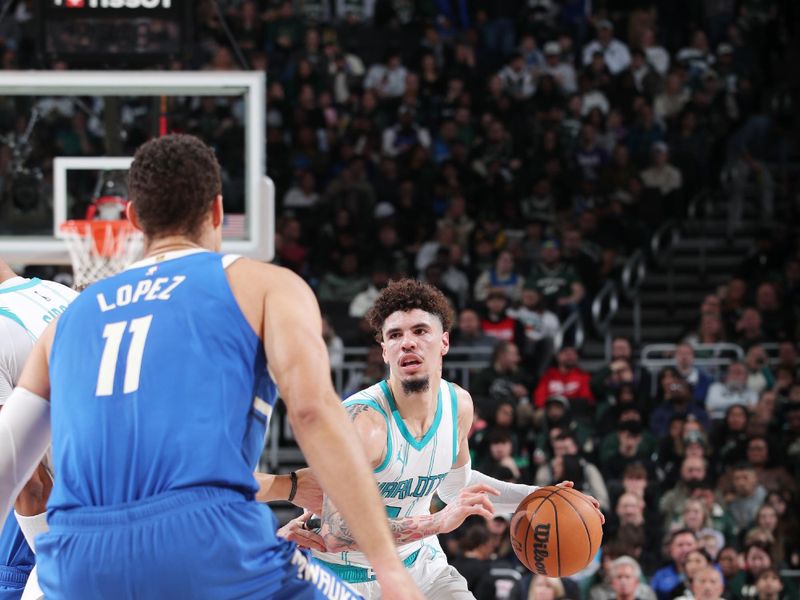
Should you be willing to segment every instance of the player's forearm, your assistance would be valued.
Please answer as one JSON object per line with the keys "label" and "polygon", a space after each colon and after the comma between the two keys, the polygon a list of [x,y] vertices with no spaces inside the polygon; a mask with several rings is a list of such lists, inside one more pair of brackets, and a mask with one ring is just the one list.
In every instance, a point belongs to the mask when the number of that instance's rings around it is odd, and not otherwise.
{"label": "player's forearm", "polygon": [[504,482],[484,474],[478,471],[472,470],[469,479],[469,485],[484,484],[491,486],[500,492],[499,496],[492,498],[493,505],[497,512],[514,512],[522,500],[535,491],[538,487],[528,485]]}
{"label": "player's forearm", "polygon": [[291,483],[287,474],[283,476],[267,473],[255,472],[254,476],[259,486],[259,489],[256,494],[256,502],[268,502],[285,500],[289,497]]}
{"label": "player's forearm", "polygon": [[377,487],[354,428],[337,398],[332,396],[316,404],[313,409],[289,411],[289,418],[299,445],[326,493],[340,510],[362,552],[368,556],[375,570],[379,572],[384,567],[396,567],[400,564],[388,526],[384,507],[377,492]]}
{"label": "player's forearm", "polygon": [[[361,550],[347,524],[340,513],[326,497],[323,507],[322,526],[321,534],[325,542],[327,550],[333,552],[339,552]],[[389,527],[396,545],[402,545],[420,540],[441,533],[440,519],[435,515],[420,515],[418,516],[389,519]]]}

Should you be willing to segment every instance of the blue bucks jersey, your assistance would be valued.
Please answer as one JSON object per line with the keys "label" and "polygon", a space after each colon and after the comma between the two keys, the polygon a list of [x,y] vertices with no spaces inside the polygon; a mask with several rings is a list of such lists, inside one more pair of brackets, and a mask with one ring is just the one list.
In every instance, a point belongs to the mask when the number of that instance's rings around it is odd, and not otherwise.
{"label": "blue bucks jersey", "polygon": [[215,486],[239,490],[250,498],[258,488],[252,473],[263,448],[267,422],[277,396],[276,388],[268,373],[262,344],[242,313],[226,279],[225,266],[236,259],[200,250],[168,254],[138,262],[119,274],[90,286],[73,302],[58,322],[50,362],[53,460],[56,480],[48,507],[50,512],[85,506],[106,506],[135,501],[169,491],[197,486]]}

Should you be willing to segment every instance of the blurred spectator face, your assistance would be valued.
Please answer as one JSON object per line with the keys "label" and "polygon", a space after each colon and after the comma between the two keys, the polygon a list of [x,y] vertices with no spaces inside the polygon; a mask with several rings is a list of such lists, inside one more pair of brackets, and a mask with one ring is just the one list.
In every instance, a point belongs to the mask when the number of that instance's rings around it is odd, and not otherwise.
{"label": "blurred spectator face", "polygon": [[749,349],[744,358],[744,362],[749,370],[753,372],[760,370],[767,364],[767,354],[762,346],[757,344]]}
{"label": "blurred spectator face", "polygon": [[612,41],[613,37],[613,28],[606,26],[601,26],[597,33],[597,38],[601,45],[606,46]]}
{"label": "blurred spectator face", "polygon": [[777,516],[780,517],[784,515],[787,507],[786,499],[778,492],[771,492],[767,497],[766,501],[775,511]]}
{"label": "blurred spectator face", "polygon": [[529,309],[533,309],[538,308],[540,301],[541,297],[538,291],[534,289],[524,289],[522,292],[521,299],[522,305]]}
{"label": "blurred spectator face", "polygon": [[776,530],[778,523],[778,514],[775,508],[769,504],[765,504],[758,510],[756,521],[757,526],[772,532]]}
{"label": "blurred spectator face", "polygon": [[684,460],[681,466],[681,479],[685,482],[699,482],[705,480],[707,473],[705,461],[700,458],[692,457],[684,459]]}
{"label": "blurred spectator face", "polygon": [[500,441],[490,444],[490,453],[494,461],[498,462],[504,459],[511,457],[512,453],[512,443],[509,441]]}
{"label": "blurred spectator face", "polygon": [[553,444],[553,452],[556,457],[560,457],[566,455],[575,455],[578,453],[578,449],[573,439],[568,437],[568,438],[554,440]]}
{"label": "blurred spectator face", "polygon": [[759,311],[769,311],[776,310],[778,307],[777,295],[774,286],[770,283],[763,283],[757,288],[756,299],[756,306]]}
{"label": "blurred spectator face", "polygon": [[635,456],[637,452],[642,439],[641,433],[635,433],[623,429],[618,432],[619,447],[619,453],[624,457],[630,457]]}
{"label": "blurred spectator face", "polygon": [[611,586],[615,593],[618,600],[625,600],[634,598],[639,584],[639,580],[632,565],[627,565],[623,564],[612,568]]}
{"label": "blurred spectator face", "polygon": [[562,370],[569,370],[577,367],[578,361],[578,356],[576,350],[571,347],[565,347],[557,354],[557,359],[559,366]]}
{"label": "blurred spectator face", "polygon": [[768,460],[769,456],[767,441],[762,438],[754,438],[749,441],[747,445],[746,454],[747,461],[756,467],[765,466]]}
{"label": "blurred spectator face", "polygon": [[671,73],[667,76],[666,83],[666,93],[670,95],[677,95],[681,93],[682,89],[682,81],[680,77],[677,73]]}
{"label": "blurred spectator face", "polygon": [[726,579],[732,578],[739,570],[738,552],[733,548],[727,547],[721,550],[717,559],[718,564],[722,573]]}
{"label": "blurred spectator face", "polygon": [[514,264],[512,256],[510,252],[504,251],[498,255],[495,267],[496,272],[500,274],[507,274],[513,271]]}
{"label": "blurred spectator face", "polygon": [[559,261],[560,253],[559,249],[555,245],[551,244],[544,244],[540,252],[540,257],[543,263],[548,266],[551,266],[555,264]]}
{"label": "blurred spectator face", "polygon": [[676,347],[675,354],[675,359],[677,367],[681,372],[685,373],[693,369],[695,356],[694,351],[690,345],[686,344],[680,344]]}
{"label": "blurred spectator face", "polygon": [[[580,248],[582,241],[580,232],[574,229],[567,229],[563,235],[563,246],[565,254],[574,255],[580,250]],[[613,356],[613,342],[612,344],[612,358]],[[546,179],[542,181],[547,181]]]}
{"label": "blurred spectator face", "polygon": [[611,355],[612,359],[623,359],[630,360],[632,356],[632,351],[630,343],[626,338],[615,338],[612,342]]}
{"label": "blurred spectator face", "polygon": [[498,353],[496,367],[501,372],[513,371],[517,369],[520,363],[521,358],[516,344],[511,343],[507,343],[504,349]]}
{"label": "blurred spectator face", "polygon": [[696,600],[719,600],[724,590],[724,585],[720,574],[714,567],[709,567],[700,570],[695,576],[694,580],[691,583],[691,590]]}
{"label": "blurred spectator face", "polygon": [[700,335],[703,340],[718,340],[721,338],[722,330],[722,322],[718,314],[704,313],[701,319],[700,328]]}
{"label": "blurred spectator face", "polygon": [[759,599],[768,600],[778,600],[783,589],[783,584],[778,574],[774,570],[770,569],[760,574],[756,582],[756,589],[759,595]]}
{"label": "blurred spectator face", "polygon": [[797,361],[797,351],[794,344],[791,342],[782,342],[779,346],[779,352],[778,354],[779,364],[795,368]]}
{"label": "blurred spectator face", "polygon": [[626,493],[633,494],[641,498],[644,498],[644,494],[648,483],[646,475],[646,471],[639,476],[627,476],[623,477],[623,487]]}
{"label": "blurred spectator face", "polygon": [[741,498],[747,498],[752,496],[756,489],[758,482],[756,474],[754,470],[749,468],[743,468],[734,470],[733,477],[733,485],[736,495]]}
{"label": "blurred spectator face", "polygon": [[703,503],[699,500],[693,500],[691,499],[686,501],[683,511],[683,522],[686,527],[696,531],[702,528],[705,524],[706,514]]}
{"label": "blurred spectator face", "polygon": [[631,493],[623,493],[618,500],[616,510],[618,516],[621,524],[628,524],[639,525],[643,523],[644,500],[639,496]]}
{"label": "blurred spectator face", "polygon": [[507,298],[503,292],[491,292],[486,301],[486,307],[491,314],[500,315],[504,314],[508,302]]}
{"label": "blurred spectator face", "polygon": [[535,575],[531,587],[531,592],[529,596],[532,600],[556,600],[556,595],[555,590],[544,576]]}
{"label": "blurred spectator face", "polygon": [[398,234],[394,225],[386,224],[379,229],[378,236],[379,243],[383,246],[389,248],[393,247],[397,244],[398,238]]}
{"label": "blurred spectator face", "polygon": [[746,282],[744,280],[737,278],[733,278],[729,283],[727,287],[727,292],[726,296],[729,301],[736,303],[741,303],[745,298],[747,290]]}
{"label": "blurred spectator face", "polygon": [[548,423],[559,423],[566,414],[566,407],[559,401],[545,401],[545,413]]}
{"label": "blurred spectator face", "polygon": [[740,363],[734,363],[729,366],[725,381],[728,387],[734,389],[742,389],[745,387],[747,379],[747,371],[744,365]]}
{"label": "blurred spectator face", "polygon": [[470,336],[478,336],[480,333],[480,321],[476,312],[470,309],[464,309],[459,316],[458,328],[463,335]]}
{"label": "blurred spectator face", "polygon": [[666,166],[668,162],[668,152],[661,147],[655,148],[652,153],[652,157],[653,165],[657,168],[662,168]]}
{"label": "blurred spectator face", "polygon": [[513,425],[514,417],[514,410],[512,405],[506,402],[502,402],[497,408],[495,412],[495,422],[498,427],[509,428]]}
{"label": "blurred spectator face", "polygon": [[672,561],[673,561],[682,568],[684,567],[686,559],[689,553],[697,548],[697,542],[695,536],[690,533],[682,533],[675,536],[669,546],[669,554]]}
{"label": "blurred spectator face", "polygon": [[763,572],[772,567],[772,560],[768,552],[757,546],[751,546],[746,550],[745,559],[747,569],[753,576],[757,577]]}
{"label": "blurred spectator face", "polygon": [[622,383],[629,383],[633,381],[634,377],[633,371],[628,360],[622,359],[616,359],[610,364],[611,380],[612,384],[618,385]]}
{"label": "blurred spectator face", "polygon": [[691,581],[703,568],[710,566],[709,561],[703,553],[697,550],[695,550],[688,553],[685,562],[685,570],[687,578]]}
{"label": "blurred spectator face", "polygon": [[746,409],[741,405],[733,405],[728,411],[726,415],[726,425],[728,430],[732,432],[742,432],[746,429],[748,418]]}

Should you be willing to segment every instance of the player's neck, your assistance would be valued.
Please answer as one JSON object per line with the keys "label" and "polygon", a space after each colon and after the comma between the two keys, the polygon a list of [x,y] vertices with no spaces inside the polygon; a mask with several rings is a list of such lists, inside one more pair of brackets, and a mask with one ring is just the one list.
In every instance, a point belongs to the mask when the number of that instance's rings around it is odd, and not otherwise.
{"label": "player's neck", "polygon": [[169,252],[192,249],[207,249],[201,244],[185,236],[176,235],[174,236],[166,236],[150,240],[145,249],[145,257],[148,257]]}
{"label": "player's neck", "polygon": [[413,433],[417,432],[420,436],[425,434],[432,423],[436,413],[441,379],[441,375],[432,375],[429,380],[429,386],[425,391],[414,393],[405,393],[400,382],[390,377],[389,385],[401,416],[406,423],[414,428]]}

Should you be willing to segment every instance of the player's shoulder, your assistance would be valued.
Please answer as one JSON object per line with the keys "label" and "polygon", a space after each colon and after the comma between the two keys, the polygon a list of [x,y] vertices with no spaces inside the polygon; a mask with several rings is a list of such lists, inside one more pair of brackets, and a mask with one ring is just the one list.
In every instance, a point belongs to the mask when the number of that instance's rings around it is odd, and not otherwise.
{"label": "player's shoulder", "polygon": [[278,291],[296,291],[301,289],[310,291],[308,284],[298,275],[289,269],[284,267],[263,262],[246,257],[238,257],[227,269],[232,278],[247,281],[249,285],[256,286],[267,293]]}
{"label": "player's shoulder", "polygon": [[447,382],[449,386],[452,386],[455,391],[459,413],[460,414],[468,410],[471,413],[473,409],[473,402],[471,394],[466,389],[455,383],[451,382]]}

